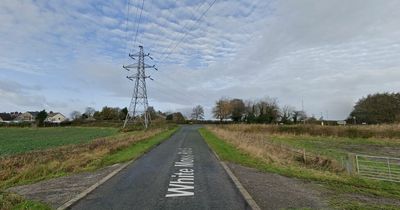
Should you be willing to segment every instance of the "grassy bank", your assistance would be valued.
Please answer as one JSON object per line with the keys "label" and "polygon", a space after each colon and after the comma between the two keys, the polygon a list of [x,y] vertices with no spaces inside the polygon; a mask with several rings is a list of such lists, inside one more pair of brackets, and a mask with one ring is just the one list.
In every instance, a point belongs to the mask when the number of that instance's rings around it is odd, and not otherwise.
{"label": "grassy bank", "polygon": [[164,131],[148,139],[141,141],[140,141],[114,153],[103,157],[100,162],[92,164],[91,167],[98,168],[103,166],[112,165],[112,164],[124,162],[135,159],[139,157],[151,149],[159,144],[164,140],[168,138],[174,134],[178,129],[178,127],[174,127],[174,128]]}
{"label": "grassy bank", "polygon": [[[49,178],[63,176],[67,174],[94,169],[116,161],[107,160],[106,156],[115,155],[121,152],[135,144],[152,138],[159,135],[164,136],[171,133],[177,127],[165,127],[163,128],[155,128],[144,131],[139,131],[123,133],[109,137],[100,138],[85,144],[73,145],[65,146],[44,150],[35,151],[11,156],[7,156],[0,158],[0,190],[12,186],[30,183]],[[149,147],[143,147],[144,150]],[[157,143],[154,139],[152,142]]]}
{"label": "grassy bank", "polygon": [[[349,194],[359,195],[367,200],[370,198],[395,199],[396,200],[400,199],[400,184],[369,180],[359,178],[347,175],[343,172],[330,170],[323,167],[309,167],[293,160],[287,156],[280,150],[264,152],[258,149],[260,145],[251,146],[254,139],[240,139],[240,142],[233,139],[222,139],[209,130],[202,128],[200,132],[212,149],[224,160],[250,167],[266,172],[270,172],[280,174],[289,177],[293,177],[309,181],[320,185],[332,192],[329,196],[330,204],[334,207],[342,209],[368,209],[372,206],[376,209],[398,209],[399,206],[388,205],[379,203],[369,203],[365,201],[349,198]],[[267,149],[265,146],[259,149]],[[241,138],[241,136],[237,136],[234,138]]]}
{"label": "grassy bank", "polygon": [[[371,137],[369,138],[355,137],[351,135],[345,136],[346,131],[350,127],[336,126],[295,125],[287,126],[265,125],[254,125],[240,124],[238,125],[225,125],[212,127],[215,131],[227,137],[240,136],[240,139],[257,139],[256,141],[264,144],[269,143],[300,150],[304,150],[308,153],[321,156],[325,156],[338,162],[341,163],[348,158],[349,153],[353,153],[380,156],[400,157],[400,138],[387,138]],[[396,127],[397,125],[391,126],[362,126],[350,128],[351,129],[363,129],[370,128],[372,132],[379,132],[385,129],[398,129],[394,133],[400,131],[400,127]],[[314,131],[312,132],[287,132],[287,128],[294,130],[301,130],[306,128]],[[334,130],[337,132],[324,132],[327,130]],[[249,142],[242,142],[243,145]],[[280,131],[275,131],[278,129],[283,129]],[[340,136],[336,133],[342,133]],[[255,143],[252,140],[251,144]]]}
{"label": "grassy bank", "polygon": [[383,156],[400,157],[400,140],[396,139],[364,138],[333,137],[312,136],[304,135],[280,135],[275,134],[271,135],[265,135],[265,138],[272,142],[272,143],[281,144],[295,148],[300,149],[305,149],[315,154],[325,155],[340,161],[347,158],[348,154],[351,153],[363,154],[379,156]]}
{"label": "grassy bank", "polygon": [[85,127],[87,128],[79,127],[56,127],[54,128],[0,128],[0,156],[18,154],[30,151],[46,149],[66,145],[87,143],[97,138],[116,135],[118,133],[118,129],[114,128],[93,128]]}
{"label": "grassy bank", "polygon": [[400,124],[388,125],[360,125],[352,126],[354,125],[340,126],[331,126],[309,125],[275,125],[253,124],[235,124],[231,125],[222,125],[220,126],[230,130],[239,131],[246,133],[263,132],[267,132],[270,134],[286,134],[299,135],[322,136],[340,137],[355,138],[381,138],[400,139]]}
{"label": "grassy bank", "polygon": [[3,210],[51,210],[51,207],[43,203],[35,201],[27,200],[20,196],[15,194],[2,192],[0,190],[0,209]]}
{"label": "grassy bank", "polygon": [[[169,137],[179,129],[175,125],[162,128],[155,128],[145,131],[141,131],[122,133],[112,137],[103,138],[95,140],[87,144],[76,145],[42,151],[33,152],[24,154],[7,157],[3,157],[0,161],[0,191],[12,186],[23,184],[31,183],[50,178],[64,176],[72,173],[95,170],[105,166],[128,161],[139,157],[143,154]],[[46,206],[37,202],[23,200],[12,194],[11,193],[0,193],[0,209],[9,209],[26,206],[30,207],[21,209],[43,209],[33,207],[38,206]]]}

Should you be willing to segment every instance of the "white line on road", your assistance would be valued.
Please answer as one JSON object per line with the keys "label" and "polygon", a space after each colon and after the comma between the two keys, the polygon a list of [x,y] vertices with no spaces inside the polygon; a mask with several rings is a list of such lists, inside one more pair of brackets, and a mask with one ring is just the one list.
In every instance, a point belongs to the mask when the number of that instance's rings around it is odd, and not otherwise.
{"label": "white line on road", "polygon": [[190,196],[194,196],[194,171],[193,167],[194,163],[194,156],[191,148],[178,148],[178,155],[180,155],[179,161],[174,163],[174,167],[176,167],[175,171],[178,171],[171,175],[171,178],[168,187],[167,193],[165,197],[173,197]]}

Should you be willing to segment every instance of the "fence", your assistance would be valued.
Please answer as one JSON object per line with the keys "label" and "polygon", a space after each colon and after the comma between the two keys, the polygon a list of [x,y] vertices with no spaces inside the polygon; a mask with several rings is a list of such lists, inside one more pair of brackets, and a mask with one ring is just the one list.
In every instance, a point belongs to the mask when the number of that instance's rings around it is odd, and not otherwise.
{"label": "fence", "polygon": [[396,182],[400,182],[400,158],[384,157],[375,156],[361,155],[356,155],[355,160],[356,158],[356,165],[357,173],[361,176],[367,178],[381,180]]}

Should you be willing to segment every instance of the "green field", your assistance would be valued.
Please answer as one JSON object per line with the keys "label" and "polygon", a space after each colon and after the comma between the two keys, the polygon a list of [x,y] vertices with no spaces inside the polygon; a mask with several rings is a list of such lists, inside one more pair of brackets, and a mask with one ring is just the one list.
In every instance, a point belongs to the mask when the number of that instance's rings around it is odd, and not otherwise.
{"label": "green field", "polygon": [[0,128],[0,156],[16,154],[30,151],[50,148],[65,145],[87,143],[96,138],[109,136],[117,134],[118,129],[114,128],[103,128],[81,127],[58,127],[56,128]]}
{"label": "green field", "polygon": [[323,155],[339,160],[345,159],[349,153],[365,154],[370,155],[383,156],[400,157],[400,141],[395,139],[359,138],[333,137],[311,136],[301,135],[297,136],[291,135],[267,135],[265,138],[273,142],[281,144],[300,149],[305,149],[314,153],[317,154]]}
{"label": "green field", "polygon": [[[67,175],[84,171],[89,171],[96,170],[105,166],[132,160],[137,158],[174,134],[180,128],[172,125],[161,128],[154,128],[144,131],[138,131],[122,133],[109,138],[95,140],[87,144],[64,148],[68,151],[59,156],[58,148],[51,149],[38,157],[27,154],[23,154],[15,156],[7,156],[0,158],[0,169],[0,175],[0,209],[52,209],[44,203],[25,199],[13,193],[3,191],[9,187],[24,184],[34,183],[38,181]],[[109,135],[113,135],[117,131],[112,129],[91,128],[77,129],[77,128],[67,129],[65,128],[59,132],[67,130],[71,132],[73,130],[77,133],[88,133],[86,136],[86,141],[90,141],[90,133]],[[78,141],[70,141],[64,143],[81,143]],[[21,162],[19,156],[22,156],[25,160]]]}
{"label": "green field", "polygon": [[[200,132],[203,137],[211,148],[217,153],[222,160],[257,169],[262,172],[276,173],[288,177],[292,177],[314,183],[321,187],[320,191],[326,193],[325,196],[330,207],[334,209],[352,209],[356,210],[373,209],[400,209],[397,203],[384,202],[385,199],[391,199],[396,200],[400,199],[400,184],[398,183],[380,181],[365,179],[355,176],[349,176],[344,173],[332,173],[327,171],[311,169],[306,167],[301,167],[297,165],[284,165],[273,162],[269,162],[247,151],[238,148],[224,139],[219,138],[211,131],[201,127]],[[301,143],[297,137],[290,140],[289,136],[281,137],[283,139],[274,140],[285,142],[293,146],[300,147],[306,146],[310,149],[314,149],[318,148],[318,141],[322,145],[326,141],[333,140],[326,137],[320,138],[315,138],[313,143],[307,144],[308,135]],[[324,150],[333,156],[340,156],[342,152],[337,152],[334,147],[330,153],[327,146]],[[339,145],[345,145],[344,141],[341,143],[336,142],[336,147],[339,148]],[[353,141],[361,145],[366,142],[357,142],[361,139]],[[357,195],[353,197],[348,195]]]}

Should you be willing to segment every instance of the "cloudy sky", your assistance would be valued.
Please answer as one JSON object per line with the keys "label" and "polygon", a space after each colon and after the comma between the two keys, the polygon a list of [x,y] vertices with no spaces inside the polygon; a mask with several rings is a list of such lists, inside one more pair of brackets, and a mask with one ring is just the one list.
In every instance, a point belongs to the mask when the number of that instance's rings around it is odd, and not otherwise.
{"label": "cloudy sky", "polygon": [[273,1],[265,0],[218,0],[198,23],[196,21],[214,0],[145,0],[136,43],[134,38],[142,0],[117,0],[113,1],[81,0],[50,1],[44,0],[2,0],[0,7],[0,112],[9,111],[49,110],[60,111],[67,115],[74,110],[83,111],[87,105],[99,109],[105,105],[123,107],[129,104],[133,83],[125,78],[128,74],[121,66],[132,62],[126,54],[136,51],[140,43],[155,60],[147,63],[158,65],[159,72],[148,70],[154,81],[148,81],[149,104],[163,111],[186,111],[200,103],[208,112],[219,97],[237,97],[250,100],[267,97],[277,98],[280,105],[291,105],[301,110],[302,99],[306,113],[331,119],[343,119],[348,115],[357,99],[370,93],[400,91],[400,1],[352,0],[304,0],[300,1],[286,0]]}

